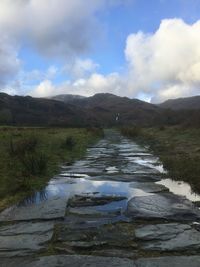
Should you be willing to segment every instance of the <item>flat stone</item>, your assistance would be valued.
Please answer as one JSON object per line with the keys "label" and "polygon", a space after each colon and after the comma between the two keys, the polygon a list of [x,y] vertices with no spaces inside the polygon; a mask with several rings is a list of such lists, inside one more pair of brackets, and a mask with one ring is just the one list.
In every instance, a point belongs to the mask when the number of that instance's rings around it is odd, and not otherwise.
{"label": "flat stone", "polygon": [[34,223],[29,222],[27,223],[21,223],[0,227],[0,257],[17,256],[21,256],[28,255],[41,250],[41,249],[45,248],[45,243],[51,240],[53,233],[54,223],[50,222]]}
{"label": "flat stone", "polygon": [[103,248],[105,249],[100,249],[91,251],[91,255],[111,257],[126,258],[130,258],[132,259],[136,257],[136,253],[132,248],[130,249],[126,248],[122,249],[118,248],[117,249],[113,249]]}
{"label": "flat stone", "polygon": [[126,199],[126,197],[114,195],[103,195],[97,196],[91,195],[87,195],[83,194],[85,195],[76,195],[72,198],[69,201],[68,205],[71,207],[80,207],[95,206],[108,204],[114,201],[121,201]]}
{"label": "flat stone", "polygon": [[141,247],[146,250],[172,251],[187,250],[191,250],[193,251],[200,248],[200,232],[193,228],[189,225],[183,224],[170,223],[172,224],[164,224],[148,225],[138,229],[137,228],[135,232],[135,236],[142,241],[146,241],[141,244]]}
{"label": "flat stone", "polygon": [[192,221],[199,218],[199,210],[195,207],[193,203],[183,197],[175,195],[171,193],[158,193],[158,194],[146,196],[141,196],[132,198],[128,203],[127,210],[126,214],[133,219],[164,219],[188,221]]}
{"label": "flat stone", "polygon": [[16,205],[9,208],[0,213],[0,222],[15,221],[26,221],[36,219],[45,220],[47,219],[64,218],[67,202],[68,201],[64,198],[52,198],[39,202],[41,203],[34,203],[26,205],[27,204]]}
{"label": "flat stone", "polygon": [[74,229],[70,228],[68,224],[62,224],[57,226],[57,242],[61,242],[68,247],[87,248],[92,248],[98,246],[108,245],[112,247],[129,248],[136,247],[134,233],[134,227],[132,224],[124,223],[115,223],[115,224],[96,226],[98,227],[78,228]]}
{"label": "flat stone", "polygon": [[65,222],[68,226],[69,228],[74,229],[84,229],[88,228],[95,227],[108,224],[119,222],[128,222],[129,219],[125,218],[122,219],[121,216],[112,214],[108,214],[94,215],[86,215],[84,214],[80,216],[78,216],[75,214],[70,214],[65,218]]}
{"label": "flat stone", "polygon": [[107,257],[89,256],[71,255],[65,256],[60,255],[56,256],[52,256],[42,257],[38,260],[33,261],[27,265],[21,266],[19,267],[45,267],[43,266],[53,267],[57,266],[62,267],[92,267],[103,267],[107,266],[112,267],[136,267],[133,261],[134,260],[111,257]]}
{"label": "flat stone", "polygon": [[10,236],[24,234],[39,234],[45,232],[47,232],[53,230],[54,226],[54,222],[52,221],[49,222],[45,221],[43,222],[22,222],[14,224],[2,226],[0,228],[0,236]]}
{"label": "flat stone", "polygon": [[130,187],[142,190],[148,193],[155,193],[168,191],[170,190],[166,187],[162,185],[157,184],[153,182],[134,182],[130,184]]}
{"label": "flat stone", "polygon": [[58,176],[69,178],[89,178],[89,175],[85,174],[78,173],[68,172],[63,172]]}
{"label": "flat stone", "polygon": [[124,174],[118,175],[120,174],[115,175],[111,175],[105,174],[99,175],[92,177],[92,180],[99,181],[117,181],[130,183],[131,182],[154,182],[160,181],[161,177],[158,175],[152,174],[154,175],[150,174],[140,173],[142,174]]}
{"label": "flat stone", "polygon": [[136,262],[136,266],[139,267],[199,267],[200,265],[200,256],[169,256],[167,257],[151,258],[141,259]]}
{"label": "flat stone", "polygon": [[158,174],[160,173],[157,169],[148,167],[146,166],[131,162],[129,163],[125,166],[121,168],[122,173],[127,174],[141,174],[139,173],[144,174]]}
{"label": "flat stone", "polygon": [[89,166],[87,167],[73,167],[69,169],[69,173],[70,171],[73,175],[73,173],[78,173],[80,177],[81,174],[86,174],[87,176],[92,175],[100,174],[104,171],[104,167],[102,165],[102,168],[95,168],[95,167],[93,168]]}

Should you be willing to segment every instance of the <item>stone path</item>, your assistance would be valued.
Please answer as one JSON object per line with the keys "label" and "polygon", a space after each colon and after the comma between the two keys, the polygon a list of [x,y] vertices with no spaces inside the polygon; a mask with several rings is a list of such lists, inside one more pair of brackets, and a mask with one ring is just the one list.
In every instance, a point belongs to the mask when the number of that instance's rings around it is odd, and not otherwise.
{"label": "stone path", "polygon": [[93,147],[89,148],[85,158],[76,162],[71,166],[63,166],[60,174],[52,178],[47,187],[41,192],[37,192],[22,202],[0,213],[0,267],[21,266],[34,266],[38,267],[47,266],[102,267],[106,266],[165,267],[171,266],[178,267],[200,267],[200,214],[198,208],[190,201],[184,197],[172,194],[167,188],[159,183],[162,178],[163,167],[158,158],[151,154],[147,148],[141,146],[113,131],[105,131],[105,137]]}

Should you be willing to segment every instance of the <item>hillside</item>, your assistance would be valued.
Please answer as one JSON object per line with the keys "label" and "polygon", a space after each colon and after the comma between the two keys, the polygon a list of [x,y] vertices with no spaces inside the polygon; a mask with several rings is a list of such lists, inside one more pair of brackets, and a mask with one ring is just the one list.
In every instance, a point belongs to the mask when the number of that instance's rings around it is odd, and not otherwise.
{"label": "hillside", "polygon": [[160,107],[165,108],[176,110],[180,110],[183,109],[187,110],[191,109],[192,110],[196,109],[200,109],[200,96],[195,96],[193,97],[184,98],[172,99],[168,100],[164,102],[159,105]]}
{"label": "hillside", "polygon": [[83,99],[86,97],[79,95],[67,94],[63,94],[61,95],[57,95],[50,98],[51,99],[64,102],[65,103],[67,103],[78,100],[79,99]]}
{"label": "hillside", "polygon": [[180,110],[164,109],[152,104],[136,99],[131,99],[110,94],[98,94],[87,98],[73,97],[66,102],[65,100],[65,96],[61,97],[59,101],[57,100],[41,98],[33,98],[29,96],[11,96],[0,92],[0,125],[38,126],[73,126],[77,127],[96,126],[107,127],[128,125],[147,126],[173,125],[180,124],[199,126],[200,118],[200,110]]}
{"label": "hillside", "polygon": [[[60,101],[51,99],[37,98],[33,98],[29,96],[24,97],[20,96],[12,96],[2,93],[0,95],[0,124],[2,125],[6,124],[11,125],[39,125],[76,126],[109,126],[129,124],[148,125],[155,123],[160,117],[160,110],[157,106],[135,99],[130,99],[125,97],[121,97],[110,94],[97,94],[92,97],[82,98],[71,97],[70,101],[68,97],[67,104],[65,101],[66,97],[62,96]],[[117,114],[119,114],[119,120],[116,121]]]}
{"label": "hillside", "polygon": [[0,93],[0,124],[13,125],[46,125],[44,126],[51,125],[77,125],[81,123],[81,119],[80,112],[77,108],[71,105],[67,105],[59,101],[52,100],[40,98],[33,98],[29,96],[24,97],[20,96],[11,96],[4,93]]}
{"label": "hillside", "polygon": [[[124,124],[131,123],[129,124],[148,125],[154,123],[160,115],[160,109],[155,105],[136,99],[130,99],[126,97],[120,97],[112,94],[105,93],[95,94],[93,97],[74,99],[70,102],[78,108],[85,111],[89,116],[89,123],[91,124],[96,123],[102,125],[109,125]],[[116,121],[116,117],[119,113],[119,119],[120,120]]]}

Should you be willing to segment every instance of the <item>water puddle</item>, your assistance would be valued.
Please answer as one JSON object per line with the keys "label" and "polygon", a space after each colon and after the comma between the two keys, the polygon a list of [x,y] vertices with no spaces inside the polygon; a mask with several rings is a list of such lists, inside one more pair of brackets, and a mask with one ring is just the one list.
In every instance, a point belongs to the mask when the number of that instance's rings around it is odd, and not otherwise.
{"label": "water puddle", "polygon": [[184,196],[189,200],[193,202],[195,202],[200,201],[200,195],[193,193],[190,185],[189,184],[182,181],[175,181],[171,179],[164,179],[156,183],[159,184],[166,186],[170,191],[171,192],[177,195]]}

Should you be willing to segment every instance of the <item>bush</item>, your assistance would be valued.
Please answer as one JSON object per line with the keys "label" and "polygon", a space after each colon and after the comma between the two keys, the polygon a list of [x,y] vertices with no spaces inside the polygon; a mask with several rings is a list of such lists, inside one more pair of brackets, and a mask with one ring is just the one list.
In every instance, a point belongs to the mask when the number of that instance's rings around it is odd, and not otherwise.
{"label": "bush", "polygon": [[38,142],[37,138],[33,137],[29,137],[31,138],[22,139],[14,142],[12,138],[11,137],[9,149],[9,153],[11,156],[24,157],[25,154],[28,153],[33,153],[37,150],[36,149]]}
{"label": "bush", "polygon": [[61,146],[63,148],[69,150],[73,150],[76,144],[76,139],[75,141],[74,137],[70,136],[66,138],[64,142]]}
{"label": "bush", "polygon": [[121,129],[122,134],[129,137],[134,137],[132,138],[138,137],[142,135],[142,129],[138,127],[134,126],[136,127],[125,127]]}
{"label": "bush", "polygon": [[95,136],[104,137],[104,133],[103,128],[93,127],[88,127],[87,130],[88,133],[90,133]]}
{"label": "bush", "polygon": [[36,153],[32,153],[30,154],[26,154],[21,161],[23,167],[24,175],[26,176],[45,175],[47,170],[47,164],[48,160],[45,154],[39,153],[41,154]]}

